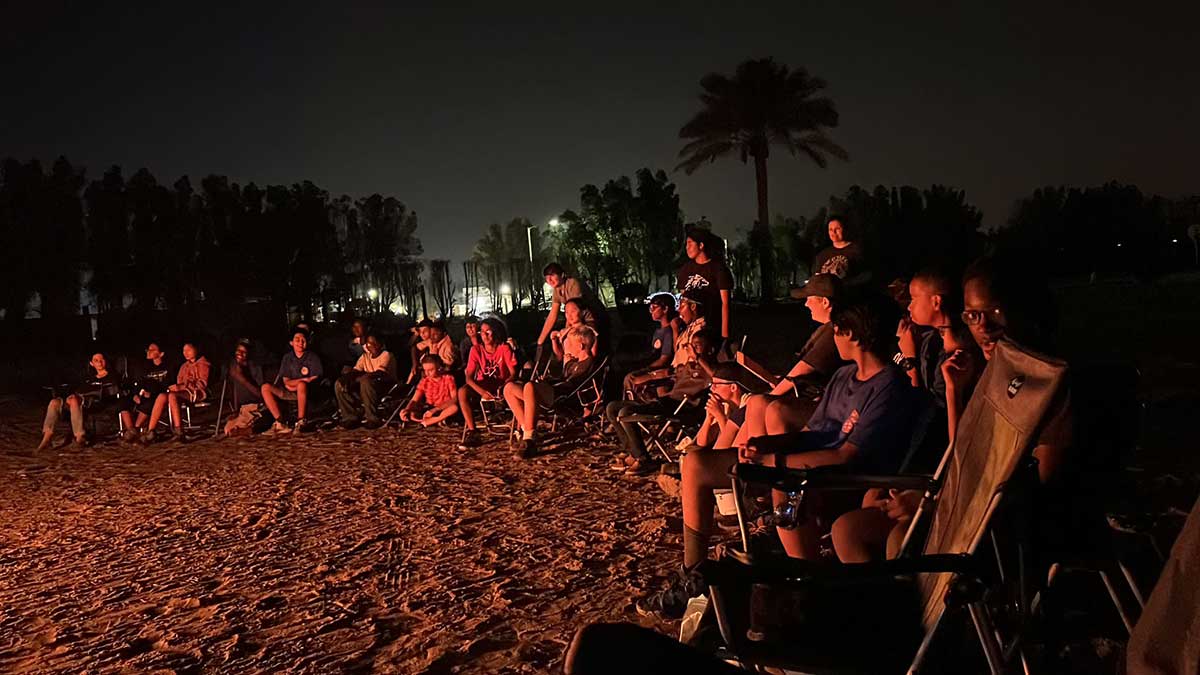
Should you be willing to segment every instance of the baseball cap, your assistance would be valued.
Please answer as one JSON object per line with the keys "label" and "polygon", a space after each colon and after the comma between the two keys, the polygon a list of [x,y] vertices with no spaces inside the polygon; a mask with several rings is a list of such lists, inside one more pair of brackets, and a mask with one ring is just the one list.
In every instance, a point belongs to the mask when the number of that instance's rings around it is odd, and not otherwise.
{"label": "baseball cap", "polygon": [[680,299],[683,300],[689,301],[698,305],[703,305],[704,303],[701,293],[695,289],[690,289],[683,291],[680,295]]}
{"label": "baseball cap", "polygon": [[791,297],[795,299],[804,299],[811,296],[834,299],[840,292],[842,284],[840,279],[835,275],[827,273],[820,273],[809,278],[803,287],[792,289]]}

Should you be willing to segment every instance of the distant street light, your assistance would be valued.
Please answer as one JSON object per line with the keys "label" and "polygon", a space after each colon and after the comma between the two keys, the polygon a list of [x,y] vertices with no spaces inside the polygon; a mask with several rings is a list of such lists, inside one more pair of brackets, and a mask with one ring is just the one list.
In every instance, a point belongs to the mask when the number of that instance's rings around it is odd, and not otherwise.
{"label": "distant street light", "polygon": [[373,288],[369,289],[367,294],[369,299],[373,300],[377,299],[379,295],[379,291]]}
{"label": "distant street light", "polygon": [[505,295],[509,295],[512,293],[512,289],[510,285],[506,283],[502,283],[499,288],[499,292],[502,296]]}
{"label": "distant street light", "polygon": [[560,224],[560,220],[556,217],[552,218],[548,221],[548,225],[552,228],[557,228]]}

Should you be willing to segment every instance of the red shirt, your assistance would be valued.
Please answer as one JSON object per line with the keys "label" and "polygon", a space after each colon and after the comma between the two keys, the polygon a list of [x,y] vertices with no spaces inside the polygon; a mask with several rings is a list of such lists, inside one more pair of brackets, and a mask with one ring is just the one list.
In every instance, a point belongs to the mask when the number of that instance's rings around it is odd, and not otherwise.
{"label": "red shirt", "polygon": [[430,405],[436,406],[450,399],[453,394],[455,387],[454,377],[449,374],[445,374],[432,378],[422,378],[417,386],[417,391],[422,393],[426,402]]}
{"label": "red shirt", "polygon": [[490,354],[486,352],[483,345],[479,344],[473,347],[470,354],[467,367],[467,373],[477,382],[484,382],[496,385],[511,379],[516,371],[517,362],[514,354],[507,344],[498,345]]}

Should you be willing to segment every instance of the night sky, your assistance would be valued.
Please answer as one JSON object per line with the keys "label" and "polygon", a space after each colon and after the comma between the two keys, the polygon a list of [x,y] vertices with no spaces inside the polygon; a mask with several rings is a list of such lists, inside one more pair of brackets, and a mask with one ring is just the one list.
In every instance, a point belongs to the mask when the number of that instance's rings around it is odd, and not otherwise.
{"label": "night sky", "polygon": [[[805,216],[851,185],[946,183],[964,188],[990,227],[1006,220],[1013,200],[1044,184],[1093,184],[1116,178],[1168,196],[1200,191],[1200,54],[1197,3],[1079,3],[1046,10],[1041,3],[975,3],[967,10],[888,2],[875,9],[793,1],[744,9],[732,3],[482,3],[453,9],[280,3],[280,10],[185,3],[115,4],[40,2],[5,10],[0,25],[0,156],[52,158],[64,153],[96,179],[110,163],[121,164],[127,177],[144,165],[163,183],[213,172],[260,185],[309,179],[336,195],[392,194],[418,212],[426,256],[463,259],[487,223],[523,216],[539,223],[578,203],[578,188],[646,167],[671,169],[677,163],[678,129],[697,109],[698,79],[708,71],[730,72],[744,59],[767,55],[825,78],[842,118],[833,135],[852,157],[825,170],[777,151],[771,161],[771,211]],[[688,176],[673,173],[688,220],[706,216],[727,236],[749,225],[755,212],[753,169],[731,158]]]}

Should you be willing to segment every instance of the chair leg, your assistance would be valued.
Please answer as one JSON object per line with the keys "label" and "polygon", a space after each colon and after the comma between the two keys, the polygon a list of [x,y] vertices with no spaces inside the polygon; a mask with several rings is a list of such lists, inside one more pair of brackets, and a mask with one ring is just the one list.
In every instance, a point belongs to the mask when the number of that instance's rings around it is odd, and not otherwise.
{"label": "chair leg", "polygon": [[1117,560],[1117,564],[1125,579],[1128,584],[1131,591],[1140,608],[1144,610],[1145,606],[1145,600],[1136,581],[1127,565],[1122,561]]}
{"label": "chair leg", "polygon": [[1133,627],[1133,623],[1124,608],[1108,573],[1103,570],[1099,570],[1098,573],[1107,590],[1112,601],[1126,629],[1128,634],[1132,634]]}
{"label": "chair leg", "polygon": [[217,419],[214,425],[214,431],[213,438],[219,437],[220,427],[224,408],[223,408],[225,399],[226,391],[228,384],[228,379],[223,377],[223,385],[219,399]]}
{"label": "chair leg", "polygon": [[989,672],[993,675],[1001,675],[1003,671],[1003,659],[990,618],[984,605],[980,600],[967,606],[988,666]]}

